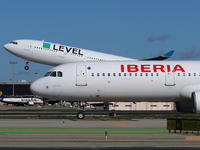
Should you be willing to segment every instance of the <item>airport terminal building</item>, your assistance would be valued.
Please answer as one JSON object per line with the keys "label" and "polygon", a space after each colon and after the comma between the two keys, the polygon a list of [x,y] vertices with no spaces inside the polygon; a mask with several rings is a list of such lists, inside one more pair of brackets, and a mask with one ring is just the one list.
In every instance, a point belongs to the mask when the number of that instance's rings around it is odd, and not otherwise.
{"label": "airport terminal building", "polygon": [[[32,82],[29,82],[23,81],[21,82],[14,82],[14,95],[17,96],[31,96],[33,95],[31,91],[30,90],[30,86]],[[0,82],[0,89],[3,93],[5,96],[10,97],[13,95],[13,82]]]}

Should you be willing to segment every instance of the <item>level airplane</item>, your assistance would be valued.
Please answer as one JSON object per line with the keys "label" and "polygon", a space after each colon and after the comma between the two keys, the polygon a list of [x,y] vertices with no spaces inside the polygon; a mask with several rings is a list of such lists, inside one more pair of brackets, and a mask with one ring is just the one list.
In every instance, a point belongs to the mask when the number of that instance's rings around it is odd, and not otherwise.
{"label": "level airplane", "polygon": [[[77,62],[60,65],[52,69],[45,74],[45,76],[37,80],[31,84],[30,89],[34,94],[49,98],[53,98],[68,101],[115,102],[120,102],[157,101],[171,101],[176,102],[177,110],[181,112],[188,112],[200,113],[200,70],[198,69],[200,66],[200,61],[107,61],[103,62]],[[80,111],[77,115],[78,118],[84,118],[84,113]]]}
{"label": "level airplane", "polygon": [[[71,62],[86,61],[92,61],[90,60],[97,61],[118,60],[131,60],[133,61],[137,59],[135,59],[114,55],[83,49],[70,46],[66,46],[61,44],[57,44],[49,42],[36,40],[16,40],[4,45],[4,48],[9,52],[14,55],[23,59],[25,59],[26,67],[25,65],[25,70],[29,69],[28,63],[29,65],[29,61],[48,65],[55,66],[62,64]],[[163,60],[168,58],[172,56],[174,50],[172,50],[167,53],[163,55],[157,57],[151,58],[144,57],[143,59],[146,60]]]}
{"label": "level airplane", "polygon": [[21,105],[27,105],[31,106],[35,104],[41,104],[39,105],[43,104],[43,101],[41,99],[37,98],[9,98],[5,96],[4,95],[2,91],[0,89],[0,101],[8,104]]}

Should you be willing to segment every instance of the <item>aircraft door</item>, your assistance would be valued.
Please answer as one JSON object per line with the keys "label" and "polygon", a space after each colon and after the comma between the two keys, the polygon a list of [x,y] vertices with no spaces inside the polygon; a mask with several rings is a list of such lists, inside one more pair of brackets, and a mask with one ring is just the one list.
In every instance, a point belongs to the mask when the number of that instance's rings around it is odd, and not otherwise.
{"label": "aircraft door", "polygon": [[78,65],[76,68],[76,86],[87,86],[87,81],[86,76],[87,78],[86,73],[86,66],[84,65]]}
{"label": "aircraft door", "polygon": [[175,72],[173,72],[174,66],[172,65],[166,65],[165,69],[166,67],[165,72],[165,86],[175,86]]}
{"label": "aircraft door", "polygon": [[26,42],[24,49],[24,50],[29,51],[30,51],[30,47],[31,43],[30,42]]}

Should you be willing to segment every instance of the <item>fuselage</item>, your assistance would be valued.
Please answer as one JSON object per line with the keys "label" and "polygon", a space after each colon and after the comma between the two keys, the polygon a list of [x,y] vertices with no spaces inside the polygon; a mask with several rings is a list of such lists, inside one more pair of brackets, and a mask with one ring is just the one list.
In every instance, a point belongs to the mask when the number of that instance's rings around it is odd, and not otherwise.
{"label": "fuselage", "polygon": [[33,82],[30,88],[33,93],[45,97],[69,101],[93,101],[91,102],[99,101],[107,102],[120,101],[191,101],[191,93],[200,89],[200,61],[129,61],[107,61],[105,62],[78,62],[60,65],[52,69],[43,77]]}
{"label": "fuselage", "polygon": [[133,59],[119,56],[88,50],[69,46],[65,46],[65,45],[48,42],[35,40],[16,40],[4,45],[4,48],[9,52],[16,56],[26,60],[26,61],[30,61],[34,62],[48,65],[55,66],[62,64],[71,62],[86,61],[90,60],[95,61],[117,60],[135,60]]}

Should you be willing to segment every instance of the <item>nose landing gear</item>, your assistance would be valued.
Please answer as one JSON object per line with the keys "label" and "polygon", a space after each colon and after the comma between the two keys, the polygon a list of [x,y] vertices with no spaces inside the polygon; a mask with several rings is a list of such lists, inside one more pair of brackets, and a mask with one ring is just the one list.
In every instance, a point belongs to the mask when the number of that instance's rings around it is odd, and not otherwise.
{"label": "nose landing gear", "polygon": [[84,119],[85,115],[83,112],[84,111],[81,111],[77,113],[77,118],[80,119]]}
{"label": "nose landing gear", "polygon": [[29,63],[28,61],[24,62],[26,63],[26,66],[24,68],[25,70],[29,70],[28,62]]}

